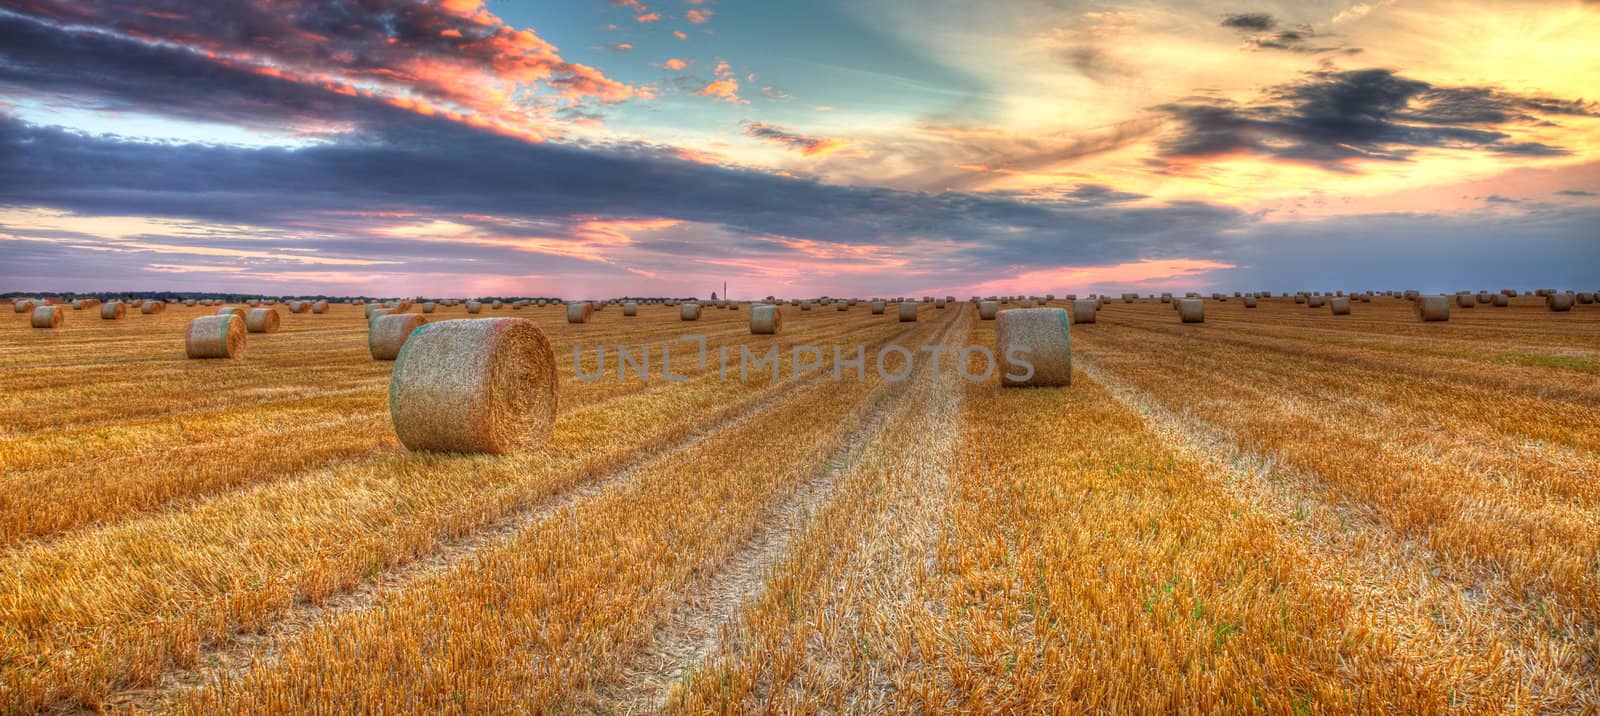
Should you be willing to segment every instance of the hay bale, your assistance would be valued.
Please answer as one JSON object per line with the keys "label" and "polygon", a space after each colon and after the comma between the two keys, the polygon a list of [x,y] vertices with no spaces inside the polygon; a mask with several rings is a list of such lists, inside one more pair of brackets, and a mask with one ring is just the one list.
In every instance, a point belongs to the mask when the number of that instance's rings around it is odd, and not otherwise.
{"label": "hay bale", "polygon": [[1182,323],[1204,323],[1204,303],[1202,299],[1185,298],[1177,301],[1177,312]]}
{"label": "hay bale", "polygon": [[803,311],[808,311],[812,310],[812,302],[809,300],[804,300],[800,302],[800,309]]}
{"label": "hay bale", "polygon": [[869,304],[871,315],[883,315],[886,310],[887,303],[882,300],[874,300]]}
{"label": "hay bale", "polygon": [[[1058,308],[1044,308],[1022,309],[999,311],[996,324],[997,346],[996,353],[1000,366],[1002,385],[1008,387],[1033,386],[1070,386],[1072,379],[1069,318],[1065,310]],[[1029,372],[1024,363],[1031,364],[1031,375],[1025,378],[1019,377]],[[1013,361],[1013,350],[1019,360]]]}
{"label": "hay bale", "polygon": [[425,314],[430,314],[435,312],[436,308],[436,302],[425,302],[421,304],[421,312]]}
{"label": "hay bale", "polygon": [[318,300],[311,304],[311,312],[314,314],[325,314],[329,308],[329,303],[325,300]]}
{"label": "hay bale", "polygon": [[377,316],[386,315],[392,312],[383,306],[374,304],[365,306],[364,311],[365,318],[369,320]]}
{"label": "hay bale", "polygon": [[1096,323],[1096,316],[1097,310],[1100,304],[1096,299],[1076,299],[1072,301],[1072,314],[1071,318],[1073,323]]}
{"label": "hay bale", "polygon": [[386,361],[395,360],[414,331],[426,324],[426,319],[419,314],[387,314],[374,317],[369,322],[369,352],[374,360]]}
{"label": "hay bale", "polygon": [[1463,293],[1455,295],[1455,301],[1458,306],[1462,308],[1473,308],[1476,304],[1474,297],[1470,294]]}
{"label": "hay bale", "polygon": [[1546,305],[1548,310],[1554,312],[1566,312],[1571,310],[1575,302],[1575,294],[1568,292],[1553,292],[1546,296]]}
{"label": "hay bale", "polygon": [[148,300],[150,301],[144,301],[140,308],[141,314],[149,315],[162,313],[167,309],[167,304],[162,301]]}
{"label": "hay bale", "polygon": [[557,363],[548,339],[533,323],[520,317],[439,321],[415,330],[394,364],[389,390],[390,415],[399,440],[408,450],[503,454],[537,447],[547,441],[555,420],[558,397]]}
{"label": "hay bale", "polygon": [[275,308],[256,308],[246,312],[245,323],[248,333],[275,333],[279,331],[280,325],[280,317]]}
{"label": "hay bale", "polygon": [[310,308],[310,302],[302,300],[288,302],[288,307],[292,315],[306,313]]}
{"label": "hay bale", "polygon": [[1253,309],[1257,307],[1258,303],[1257,297],[1252,295],[1247,295],[1242,298],[1244,307],[1248,309]]}
{"label": "hay bale", "polygon": [[1315,295],[1307,297],[1306,304],[1308,308],[1314,309],[1323,307],[1326,303],[1326,297],[1321,295]]}
{"label": "hay bale", "polygon": [[841,299],[835,302],[836,306],[836,310],[840,312],[847,312],[850,306],[850,304],[846,301]]}
{"label": "hay bale", "polygon": [[38,302],[34,299],[15,299],[13,302],[13,309],[15,313],[21,314],[30,312],[39,305],[42,305],[42,302]]}
{"label": "hay bale", "polygon": [[1450,303],[1449,298],[1443,295],[1429,295],[1427,296],[1418,296],[1414,303],[1418,319],[1424,322],[1431,322],[1448,321],[1450,313]]}
{"label": "hay bale", "polygon": [[41,305],[34,308],[30,316],[30,325],[34,328],[47,328],[51,329],[58,328],[64,320],[65,312],[61,305]]}
{"label": "hay bale", "polygon": [[1582,305],[1591,305],[1595,303],[1595,297],[1593,293],[1587,292],[1579,292],[1574,294],[1576,303]]}
{"label": "hay bale", "polygon": [[1491,294],[1485,291],[1479,291],[1475,297],[1476,303],[1481,304],[1490,304],[1492,301]]}
{"label": "hay bale", "polygon": [[1492,296],[1492,306],[1497,307],[1509,307],[1510,303],[1510,298],[1503,294],[1496,294]]}
{"label": "hay bale", "polygon": [[246,328],[244,319],[232,313],[194,318],[188,325],[185,336],[185,349],[187,357],[194,359],[221,358],[236,358],[242,354],[246,343]]}
{"label": "hay bale", "polygon": [[482,311],[482,306],[481,302],[469,300],[465,303],[466,312],[469,314],[478,314]]}
{"label": "hay bale", "polygon": [[566,316],[568,324],[579,324],[588,323],[592,318],[595,309],[593,303],[586,301],[578,301],[566,304]]}
{"label": "hay bale", "polygon": [[236,316],[242,321],[245,317],[246,312],[243,307],[231,306],[225,306],[218,309],[215,315],[232,315]]}
{"label": "hay bale", "polygon": [[495,300],[491,302],[490,306],[492,310],[499,310],[503,308],[504,304],[501,300]]}
{"label": "hay bale", "polygon": [[782,326],[782,313],[777,305],[755,305],[751,308],[749,321],[750,333],[758,335],[775,335],[781,332]]}
{"label": "hay bale", "polygon": [[622,304],[622,316],[629,317],[637,316],[638,308],[638,302],[629,301]]}
{"label": "hay bale", "polygon": [[1329,301],[1332,316],[1333,315],[1350,315],[1351,309],[1351,299],[1348,297],[1335,297]]}
{"label": "hay bale", "polygon": [[100,317],[104,320],[116,320],[126,317],[127,305],[119,301],[113,301],[100,305]]}
{"label": "hay bale", "polygon": [[934,300],[934,305],[936,309],[945,309],[947,304],[946,299],[942,298],[938,298]]}
{"label": "hay bale", "polygon": [[978,310],[980,320],[995,320],[999,309],[999,305],[997,301],[991,300],[979,301]]}
{"label": "hay bale", "polygon": [[1034,307],[1034,301],[1030,298],[1022,298],[1019,303],[1020,308],[1026,309]]}
{"label": "hay bale", "polygon": [[915,322],[918,318],[918,305],[914,302],[903,302],[898,305],[898,322]]}
{"label": "hay bale", "polygon": [[694,302],[685,303],[680,306],[680,321],[695,321],[699,320],[701,313],[701,304]]}

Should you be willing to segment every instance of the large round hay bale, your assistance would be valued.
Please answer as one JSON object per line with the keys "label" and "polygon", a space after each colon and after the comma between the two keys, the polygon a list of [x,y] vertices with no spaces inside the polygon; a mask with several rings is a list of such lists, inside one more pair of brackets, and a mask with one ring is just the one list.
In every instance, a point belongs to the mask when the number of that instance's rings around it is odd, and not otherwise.
{"label": "large round hay bale", "polygon": [[445,320],[423,326],[412,334],[394,365],[388,399],[397,438],[410,450],[504,454],[538,446],[547,440],[555,420],[558,396],[555,356],[547,338],[531,321],[518,318]]}
{"label": "large round hay bale", "polygon": [[1099,301],[1092,299],[1076,299],[1071,302],[1072,312],[1071,318],[1073,323],[1096,323],[1096,315],[1099,305]]}
{"label": "large round hay bale", "polygon": [[764,335],[775,335],[780,333],[782,328],[782,314],[778,306],[762,304],[751,307],[749,323],[751,334]]}
{"label": "large round hay bale", "polygon": [[63,323],[65,312],[61,305],[41,305],[34,308],[30,316],[30,325],[34,328],[57,328]]}
{"label": "large round hay bale", "polygon": [[917,320],[918,316],[918,305],[912,301],[903,302],[898,305],[898,318],[899,322],[913,322]]}
{"label": "large round hay bale", "polygon": [[886,310],[887,303],[882,300],[872,300],[869,305],[870,311],[872,315],[883,315]]}
{"label": "large round hay bale", "polygon": [[633,301],[623,303],[622,309],[622,315],[628,317],[637,316],[638,308],[638,303]]}
{"label": "large round hay bale", "polygon": [[1255,309],[1258,305],[1258,300],[1256,296],[1252,295],[1245,295],[1242,300],[1244,307],[1248,309]]}
{"label": "large round hay bale", "polygon": [[373,359],[382,361],[395,360],[414,331],[426,324],[426,320],[419,314],[387,314],[374,317],[369,322],[369,350]]}
{"label": "large round hay bale", "polygon": [[1072,378],[1069,317],[1064,309],[1056,308],[1019,309],[999,311],[996,326],[997,346],[996,353],[1001,371],[1002,386],[1062,386],[1071,384]]}
{"label": "large round hay bale", "polygon": [[246,311],[243,307],[233,306],[225,306],[217,310],[216,315],[233,315],[238,317],[242,321],[245,317]]}
{"label": "large round hay bale", "polygon": [[1454,299],[1457,305],[1462,308],[1473,308],[1476,302],[1472,294],[1464,293],[1454,295]]}
{"label": "large round hay bale", "polygon": [[421,304],[421,312],[425,314],[431,314],[435,312],[436,308],[436,302],[425,302]]}
{"label": "large round hay bale", "polygon": [[1576,303],[1582,305],[1591,305],[1595,303],[1595,294],[1588,292],[1579,292],[1574,295]]}
{"label": "large round hay bale", "polygon": [[143,303],[140,308],[141,314],[149,315],[162,313],[166,310],[167,306],[166,302],[150,300]]}
{"label": "large round hay bale", "polygon": [[1202,299],[1188,298],[1177,300],[1178,307],[1177,311],[1182,323],[1204,323],[1204,303]]}
{"label": "large round hay bale", "polygon": [[245,323],[248,333],[275,333],[279,331],[280,325],[280,316],[275,308],[254,308],[247,312],[245,319]]}
{"label": "large round hay bale", "polygon": [[1418,319],[1424,322],[1448,321],[1450,313],[1450,299],[1443,295],[1429,295],[1423,296],[1419,295],[1414,302]]}
{"label": "large round hay bale", "polygon": [[288,302],[288,308],[292,314],[301,314],[307,312],[310,308],[310,302],[302,300]]}
{"label": "large round hay bale", "polygon": [[13,308],[14,312],[19,314],[26,313],[30,313],[38,304],[32,299],[14,299],[13,304]]}
{"label": "large round hay bale", "polygon": [[978,302],[978,311],[980,320],[995,320],[997,314],[999,310],[999,306],[998,301],[988,300]]}
{"label": "large round hay bale", "polygon": [[566,317],[568,323],[587,323],[592,319],[594,312],[594,306],[591,302],[585,301],[578,301],[566,304]]}
{"label": "large round hay bale", "polygon": [[849,309],[851,304],[847,301],[841,299],[835,301],[836,311],[841,312],[847,312]]}
{"label": "large round hay bale", "polygon": [[111,301],[100,306],[100,317],[104,320],[115,320],[125,318],[128,306],[120,301]]}
{"label": "large round hay bale", "polygon": [[1549,311],[1556,312],[1565,312],[1571,310],[1575,301],[1575,297],[1573,293],[1567,292],[1553,292],[1546,296],[1546,304]]}
{"label": "large round hay bale", "polygon": [[499,300],[495,300],[491,302],[490,306],[492,310],[500,310],[504,305],[503,301]]}
{"label": "large round hay bale", "polygon": [[1333,315],[1350,315],[1351,311],[1351,302],[1349,297],[1335,297],[1329,301],[1332,316]]}
{"label": "large round hay bale", "polygon": [[1323,307],[1326,303],[1326,297],[1322,295],[1315,295],[1307,297],[1306,305],[1310,308],[1314,309]]}
{"label": "large round hay bale", "polygon": [[326,300],[318,300],[313,303],[311,307],[311,312],[314,314],[325,314],[330,306]]}
{"label": "large round hay bale", "polygon": [[680,306],[680,321],[698,321],[701,315],[701,305],[695,301],[689,303],[685,303]]}
{"label": "large round hay bale", "polygon": [[190,359],[222,358],[235,358],[242,354],[246,343],[245,319],[231,313],[194,318],[188,325],[185,336],[185,352]]}
{"label": "large round hay bale", "polygon": [[1502,293],[1497,293],[1492,296],[1492,306],[1497,307],[1509,307],[1510,303],[1510,297]]}
{"label": "large round hay bale", "polygon": [[465,305],[466,311],[469,314],[479,314],[482,309],[482,302],[468,300]]}

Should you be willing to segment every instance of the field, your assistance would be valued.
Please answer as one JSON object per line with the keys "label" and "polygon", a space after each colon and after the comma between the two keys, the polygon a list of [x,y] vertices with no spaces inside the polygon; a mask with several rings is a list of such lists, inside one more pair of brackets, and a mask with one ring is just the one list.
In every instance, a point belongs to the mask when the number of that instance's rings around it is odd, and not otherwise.
{"label": "field", "polygon": [[[994,346],[996,328],[970,304],[922,305],[918,319],[786,306],[781,336],[750,336],[747,310],[706,309],[699,323],[680,322],[677,308],[644,304],[635,318],[609,306],[587,324],[568,324],[560,306],[489,311],[536,321],[551,339],[560,368],[560,409],[546,448],[508,456],[409,453],[396,442],[386,398],[391,364],[370,359],[362,308],[335,304],[326,315],[284,313],[282,333],[252,335],[241,360],[186,360],[183,327],[207,307],[101,321],[97,311],[71,311],[59,330],[30,329],[26,315],[0,312],[0,712],[147,711],[180,713],[867,712],[1597,712],[1600,699],[1600,306],[1550,313],[1540,298],[1454,311],[1448,323],[1418,323],[1407,301],[1379,297],[1340,317],[1277,297],[1252,308],[1207,300],[1204,324],[1180,324],[1171,306],[1151,300],[1105,305],[1096,323],[1072,326],[1073,386],[1008,390],[915,360],[908,381],[884,380],[870,357],[883,345]],[[574,345],[592,371],[597,347],[671,345],[679,380],[575,376]],[[722,379],[716,354],[772,346],[823,346],[821,370]],[[833,346],[868,346],[866,376],[833,380]],[[678,359],[688,333],[706,336],[709,364]],[[467,317],[451,306],[429,320]]]}

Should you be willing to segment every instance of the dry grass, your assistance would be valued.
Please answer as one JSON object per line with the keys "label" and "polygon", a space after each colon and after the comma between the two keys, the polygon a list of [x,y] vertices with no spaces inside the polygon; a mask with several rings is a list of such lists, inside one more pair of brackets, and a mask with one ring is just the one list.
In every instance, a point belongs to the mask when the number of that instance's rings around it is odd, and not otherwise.
{"label": "dry grass", "polygon": [[[697,323],[680,323],[681,307],[646,304],[569,325],[563,304],[519,310],[549,336],[562,393],[547,444],[508,456],[407,453],[395,439],[385,398],[393,364],[370,361],[360,306],[291,314],[235,361],[186,361],[181,339],[190,320],[217,310],[200,306],[30,330],[28,313],[0,313],[0,682],[0,711],[20,713],[106,707],[194,713],[639,711],[950,711],[1585,712],[1600,708],[1600,482],[1600,310],[1588,303],[1553,313],[1538,296],[1458,312],[1446,323],[1419,323],[1410,302],[1380,297],[1339,318],[1283,298],[1210,303],[1203,324],[1178,325],[1171,306],[1141,299],[1071,328],[1078,371],[1071,387],[1000,390],[998,377],[976,384],[918,371],[904,384],[870,380],[833,383],[823,370],[793,382],[718,380],[718,350],[808,344],[996,345],[996,325],[966,301],[905,324],[891,316],[782,307],[783,333],[754,337],[742,311],[703,311]],[[675,343],[673,368],[686,382],[627,379],[577,380],[570,356],[593,372],[598,344],[653,348],[685,332],[706,335],[709,365],[683,359],[692,344]],[[436,320],[467,317],[467,306],[435,305]]]}

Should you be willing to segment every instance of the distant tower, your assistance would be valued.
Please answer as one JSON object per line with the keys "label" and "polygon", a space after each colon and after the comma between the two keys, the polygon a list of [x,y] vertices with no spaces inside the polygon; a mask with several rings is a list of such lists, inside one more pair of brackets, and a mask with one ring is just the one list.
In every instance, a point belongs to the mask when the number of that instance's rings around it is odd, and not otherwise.
{"label": "distant tower", "polygon": [[722,295],[724,299],[727,299],[728,295],[726,282],[723,282],[723,288]]}

